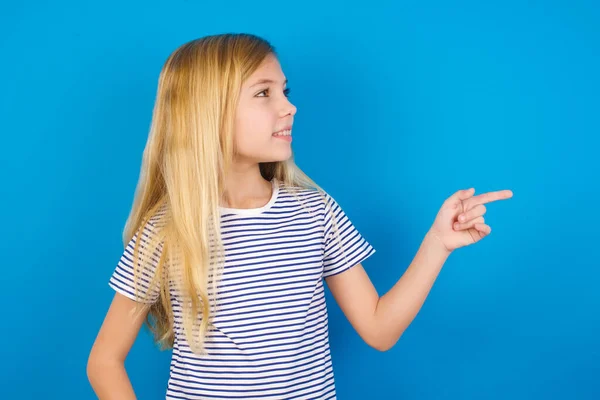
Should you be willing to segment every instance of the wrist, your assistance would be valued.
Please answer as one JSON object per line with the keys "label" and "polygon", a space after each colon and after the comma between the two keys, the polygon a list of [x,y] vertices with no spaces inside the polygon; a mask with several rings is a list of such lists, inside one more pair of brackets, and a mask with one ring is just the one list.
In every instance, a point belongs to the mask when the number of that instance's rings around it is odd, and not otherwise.
{"label": "wrist", "polygon": [[431,251],[443,257],[447,257],[453,252],[447,248],[439,236],[435,231],[431,230],[427,232],[423,241],[424,245]]}

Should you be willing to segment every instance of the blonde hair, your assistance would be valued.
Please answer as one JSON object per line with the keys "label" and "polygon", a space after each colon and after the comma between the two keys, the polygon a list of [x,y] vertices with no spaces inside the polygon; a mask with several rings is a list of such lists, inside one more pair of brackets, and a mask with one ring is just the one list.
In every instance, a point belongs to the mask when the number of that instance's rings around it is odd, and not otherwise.
{"label": "blonde hair", "polygon": [[[123,234],[125,246],[145,226],[151,225],[154,233],[147,247],[150,251],[139,252],[137,240],[134,255],[134,279],[139,290],[140,277],[145,276],[150,282],[149,287],[158,289],[159,299],[150,302],[138,289],[139,312],[148,310],[146,323],[162,348],[172,348],[174,339],[174,317],[169,290],[176,290],[182,301],[183,328],[188,343],[193,353],[202,353],[204,349],[204,338],[210,327],[214,301],[209,295],[216,287],[224,261],[224,251],[221,239],[219,206],[224,190],[224,177],[232,163],[234,154],[233,133],[235,113],[242,84],[259,66],[268,54],[276,55],[274,48],[265,39],[249,34],[224,34],[205,37],[188,42],[176,49],[167,59],[160,73],[149,136],[144,150],[140,174],[132,207]],[[266,180],[276,179],[289,188],[311,188],[324,195],[323,190],[294,164],[293,157],[285,161],[260,164],[260,172]]]}

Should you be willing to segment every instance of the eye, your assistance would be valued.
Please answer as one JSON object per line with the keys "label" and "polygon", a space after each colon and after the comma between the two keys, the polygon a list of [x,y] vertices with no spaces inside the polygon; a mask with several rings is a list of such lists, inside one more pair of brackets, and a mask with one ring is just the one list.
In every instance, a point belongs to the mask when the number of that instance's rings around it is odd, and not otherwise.
{"label": "eye", "polygon": [[[269,91],[269,89],[268,88],[260,92],[255,96],[258,97],[268,97],[266,96],[258,96],[263,93],[268,93]],[[283,92],[286,97],[289,97],[289,93],[291,92],[291,88],[286,88]]]}

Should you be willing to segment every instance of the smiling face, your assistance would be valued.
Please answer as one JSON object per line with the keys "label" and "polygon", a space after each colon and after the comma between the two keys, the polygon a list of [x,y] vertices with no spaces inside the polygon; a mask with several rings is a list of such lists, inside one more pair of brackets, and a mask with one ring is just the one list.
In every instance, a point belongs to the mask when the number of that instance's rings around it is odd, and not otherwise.
{"label": "smiling face", "polygon": [[287,96],[289,91],[286,87],[286,78],[277,59],[274,55],[268,55],[258,69],[243,83],[236,114],[234,138],[236,150],[236,161],[246,163],[284,161],[291,157],[292,153],[291,144],[291,130],[279,135],[275,133],[284,129],[291,129],[296,111],[296,107],[290,103]]}

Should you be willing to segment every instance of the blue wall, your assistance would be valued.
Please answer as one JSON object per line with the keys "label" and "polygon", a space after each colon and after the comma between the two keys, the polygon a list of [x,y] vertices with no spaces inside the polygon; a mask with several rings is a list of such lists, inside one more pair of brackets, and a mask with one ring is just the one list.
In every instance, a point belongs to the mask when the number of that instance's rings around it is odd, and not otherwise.
{"label": "blue wall", "polygon": [[[240,2],[234,6],[188,1],[108,1],[92,5],[74,1],[5,4],[0,18],[2,159],[3,214],[2,335],[4,362],[0,372],[2,392],[8,398],[94,399],[84,371],[88,353],[113,294],[106,283],[122,251],[121,232],[132,198],[151,115],[159,70],[169,53],[185,41],[208,34],[247,31],[267,37],[278,48],[297,109],[294,148],[298,164],[338,200],[360,230],[379,251],[364,266],[382,295],[406,269],[443,200],[456,190],[473,186],[479,192],[510,188],[514,193],[512,200],[489,205],[486,220],[494,229],[488,239],[452,254],[419,315],[392,351],[379,353],[362,342],[329,296],[333,356],[339,399],[600,399],[600,212],[599,119],[600,103],[600,5],[591,1],[547,1],[525,6],[520,1],[486,2],[369,2],[368,6],[350,8],[347,2]],[[140,399],[164,399],[170,353],[153,349],[148,332],[142,331],[128,359],[127,368]]]}

